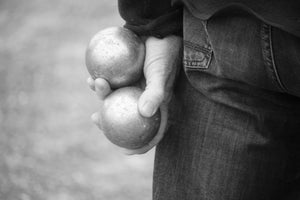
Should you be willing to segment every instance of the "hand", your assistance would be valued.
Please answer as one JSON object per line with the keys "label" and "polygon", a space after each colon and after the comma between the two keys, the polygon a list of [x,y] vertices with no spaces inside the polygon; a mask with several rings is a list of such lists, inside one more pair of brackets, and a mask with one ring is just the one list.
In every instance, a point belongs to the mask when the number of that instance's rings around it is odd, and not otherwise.
{"label": "hand", "polygon": [[[140,98],[138,104],[139,113],[145,117],[151,117],[159,108],[161,112],[161,124],[158,132],[151,142],[142,148],[133,150],[125,149],[125,154],[141,154],[147,152],[157,144],[162,138],[167,128],[168,110],[168,102],[171,100],[174,82],[181,63],[182,47],[182,41],[180,37],[174,36],[169,36],[163,39],[159,39],[152,37],[147,38],[145,42],[146,50],[146,55],[144,65],[145,89]],[[104,103],[106,96],[111,93],[111,89],[107,81],[103,79],[96,79],[95,82],[92,78],[88,78],[88,83],[93,91],[94,89],[100,101],[100,107]],[[92,115],[92,119],[98,126],[101,130],[101,125],[98,112]]]}

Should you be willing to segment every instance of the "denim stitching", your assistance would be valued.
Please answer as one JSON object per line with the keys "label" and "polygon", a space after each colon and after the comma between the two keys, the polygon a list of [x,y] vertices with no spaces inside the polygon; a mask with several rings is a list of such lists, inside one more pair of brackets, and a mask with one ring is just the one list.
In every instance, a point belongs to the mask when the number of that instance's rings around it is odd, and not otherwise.
{"label": "denim stitching", "polygon": [[[211,61],[212,54],[212,50],[201,46],[186,40],[184,42],[184,46],[185,50],[184,52],[186,55],[186,48],[188,48],[192,50],[193,51],[195,51],[203,53],[204,56],[202,60],[199,60],[199,58],[194,60],[188,60],[184,55],[184,59],[183,61],[186,68],[193,69],[208,69],[209,65]],[[195,66],[192,66],[188,64],[188,62],[192,62],[196,63]],[[193,54],[196,55],[196,53]]]}
{"label": "denim stitching", "polygon": [[285,92],[287,92],[287,90],[283,83],[282,82],[278,73],[277,68],[275,62],[273,50],[272,39],[272,33],[271,26],[264,23],[262,23],[261,35],[262,39],[262,45],[263,49],[262,52],[265,63],[270,70],[271,72],[272,79],[278,84],[279,88]]}
{"label": "denim stitching", "polygon": [[283,89],[286,93],[287,92],[287,88],[286,88],[281,80],[281,79],[277,70],[276,63],[275,65],[275,60],[273,51],[272,38],[272,28],[271,26],[267,27],[269,28],[269,32],[270,44],[270,50],[272,61],[272,66],[273,66],[276,77],[279,84]]}

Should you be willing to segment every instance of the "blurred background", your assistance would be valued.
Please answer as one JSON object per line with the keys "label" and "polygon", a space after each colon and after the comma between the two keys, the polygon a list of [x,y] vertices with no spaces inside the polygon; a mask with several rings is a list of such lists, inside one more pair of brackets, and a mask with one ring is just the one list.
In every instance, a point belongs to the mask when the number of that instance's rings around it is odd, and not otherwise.
{"label": "blurred background", "polygon": [[151,196],[153,161],[153,150],[144,155],[134,156],[125,156],[103,136],[93,124],[90,119],[90,115],[98,109],[97,99],[85,82],[88,75],[84,61],[85,48],[90,38],[99,30],[111,26],[121,26],[123,23],[117,12],[117,0],[91,0],[87,1],[77,0],[32,0],[28,1],[10,0],[0,0],[0,169],[0,200],[150,200]]}

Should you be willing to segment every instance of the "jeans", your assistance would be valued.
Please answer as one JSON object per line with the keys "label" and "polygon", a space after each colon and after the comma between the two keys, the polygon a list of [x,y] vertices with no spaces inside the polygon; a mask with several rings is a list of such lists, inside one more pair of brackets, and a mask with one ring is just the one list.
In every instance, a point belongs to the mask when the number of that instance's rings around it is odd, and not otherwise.
{"label": "jeans", "polygon": [[153,199],[158,200],[274,200],[278,199],[291,200],[300,199],[300,38],[266,24],[251,15],[240,13],[214,16],[207,21],[202,21],[192,16],[189,12],[184,11],[184,45],[183,68],[176,83],[174,97],[170,106],[170,126],[167,133],[156,149],[153,185]]}

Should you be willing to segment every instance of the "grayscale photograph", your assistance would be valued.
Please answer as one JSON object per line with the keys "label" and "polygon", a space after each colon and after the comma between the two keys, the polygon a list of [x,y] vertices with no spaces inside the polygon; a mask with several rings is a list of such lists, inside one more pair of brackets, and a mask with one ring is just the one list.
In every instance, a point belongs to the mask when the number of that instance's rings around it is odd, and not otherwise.
{"label": "grayscale photograph", "polygon": [[16,0],[0,0],[0,200],[300,200],[300,0],[294,0],[92,0],[88,1],[72,0],[53,1],[39,0],[22,1]]}

